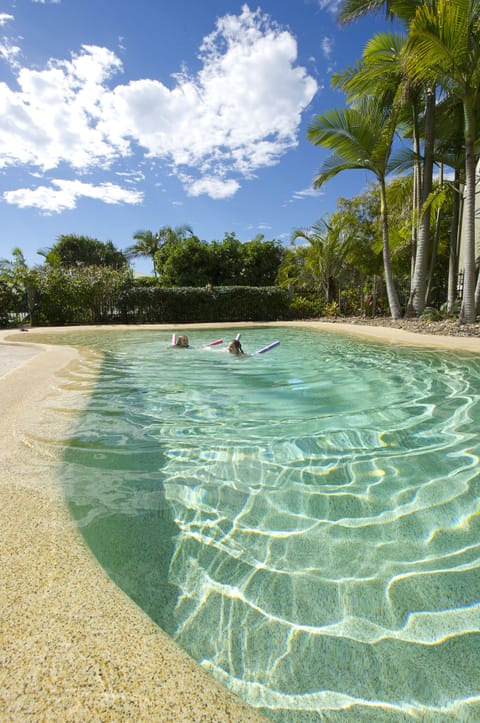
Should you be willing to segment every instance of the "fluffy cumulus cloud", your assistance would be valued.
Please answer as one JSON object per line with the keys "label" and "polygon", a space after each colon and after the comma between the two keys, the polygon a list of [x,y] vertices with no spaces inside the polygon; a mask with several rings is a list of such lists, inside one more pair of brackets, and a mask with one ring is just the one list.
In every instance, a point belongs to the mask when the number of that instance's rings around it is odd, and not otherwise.
{"label": "fluffy cumulus cloud", "polygon": [[118,204],[122,203],[135,204],[142,202],[142,194],[137,191],[128,190],[111,183],[105,183],[94,185],[76,180],[72,181],[59,179],[54,179],[49,186],[39,186],[34,189],[19,189],[4,193],[4,198],[6,202],[22,208],[29,207],[36,207],[47,213],[58,213],[65,210],[70,210],[76,207],[78,199],[83,197],[99,200],[109,204]]}
{"label": "fluffy cumulus cloud", "polygon": [[[238,181],[232,183],[232,175],[249,177],[260,167],[274,164],[285,151],[296,145],[301,113],[310,102],[317,89],[316,81],[308,76],[304,68],[295,66],[297,54],[296,41],[290,33],[277,27],[258,11],[252,12],[245,6],[239,16],[227,16],[217,21],[216,30],[202,43],[200,55],[203,65],[197,76],[177,75],[175,88],[170,89],[157,80],[139,80],[115,88],[113,92],[104,98],[102,126],[108,127],[111,137],[117,140],[129,137],[145,149],[148,155],[165,159],[176,169],[188,169],[198,176],[189,192],[196,195],[200,189],[213,189],[213,197],[232,195],[239,187]],[[225,194],[218,191],[222,181],[225,185]]]}
{"label": "fluffy cumulus cloud", "polygon": [[91,166],[107,165],[127,149],[128,144],[121,140],[115,145],[98,127],[101,116],[101,104],[106,91],[104,84],[113,73],[121,67],[121,63],[112,52],[103,48],[84,46],[81,53],[73,56],[71,60],[59,62],[51,61],[45,70],[20,69],[17,78],[19,90],[11,90],[6,83],[0,83],[0,167],[22,164],[35,166],[45,170],[58,167],[64,161],[74,168],[85,169]]}
{"label": "fluffy cumulus cloud", "polygon": [[204,176],[196,180],[188,177],[184,176],[183,182],[189,196],[198,196],[205,194],[214,199],[221,199],[230,197],[234,195],[241,185],[234,179],[226,179],[219,176]]}
{"label": "fluffy cumulus cloud", "polygon": [[[63,163],[82,172],[113,167],[115,162],[140,150],[145,156],[165,163],[181,181],[190,196],[205,194],[218,199],[235,195],[242,179],[252,177],[259,168],[275,164],[286,151],[296,145],[301,115],[317,91],[316,81],[297,63],[297,48],[295,38],[258,10],[254,12],[244,5],[239,15],[228,15],[218,20],[214,31],[204,39],[199,52],[201,68],[195,76],[178,73],[171,88],[156,79],[145,79],[114,85],[113,78],[122,71],[121,61],[111,50],[94,46],[84,46],[68,60],[53,60],[42,70],[22,68],[17,74],[18,88],[13,90],[5,83],[0,83],[0,167],[23,164],[44,171],[58,168]],[[32,205],[51,210],[56,196],[63,205],[62,189],[39,189],[21,194],[23,204],[29,197]],[[6,199],[14,204],[15,193]]]}

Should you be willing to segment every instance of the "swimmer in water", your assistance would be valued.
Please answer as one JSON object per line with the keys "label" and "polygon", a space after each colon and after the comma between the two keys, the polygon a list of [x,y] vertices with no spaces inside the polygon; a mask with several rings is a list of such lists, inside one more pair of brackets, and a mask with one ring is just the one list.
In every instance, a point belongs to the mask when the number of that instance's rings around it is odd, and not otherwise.
{"label": "swimmer in water", "polygon": [[239,356],[240,355],[244,355],[245,353],[242,348],[240,341],[237,339],[232,339],[228,344],[228,352],[231,354]]}
{"label": "swimmer in water", "polygon": [[181,348],[189,348],[189,341],[188,336],[184,335],[181,335],[177,337],[176,341],[175,346]]}

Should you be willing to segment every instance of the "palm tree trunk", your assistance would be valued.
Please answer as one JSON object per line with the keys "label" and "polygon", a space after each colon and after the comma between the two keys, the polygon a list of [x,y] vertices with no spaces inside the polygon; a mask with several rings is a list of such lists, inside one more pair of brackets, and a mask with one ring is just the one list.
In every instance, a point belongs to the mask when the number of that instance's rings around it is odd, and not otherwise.
{"label": "palm tree trunk", "polygon": [[419,112],[416,101],[412,104],[413,114],[412,124],[413,134],[413,148],[415,156],[413,171],[412,208],[414,211],[412,214],[412,226],[411,231],[412,235],[411,244],[411,279],[414,279],[416,253],[417,249],[418,233],[418,221],[421,204],[421,169],[420,160],[421,152],[418,125]]}
{"label": "palm tree trunk", "polygon": [[452,218],[452,223],[450,233],[449,265],[448,278],[448,291],[447,306],[448,314],[452,312],[457,296],[459,243],[461,235],[461,201],[459,177],[459,172],[455,170],[455,176],[454,185],[455,189],[453,201]]}
{"label": "palm tree trunk", "polygon": [[437,211],[435,229],[429,267],[427,278],[425,301],[425,305],[429,305],[431,301],[431,297],[433,284],[433,280],[438,251],[442,213],[440,209]]}
{"label": "palm tree trunk", "polygon": [[406,315],[414,315],[418,316],[424,311],[426,294],[426,277],[430,236],[430,209],[423,210],[424,204],[432,190],[434,133],[435,127],[435,89],[430,89],[426,96],[424,157],[423,178],[421,197],[421,203],[422,207],[418,238],[414,272]]}
{"label": "palm tree trunk", "polygon": [[474,150],[474,131],[475,125],[474,118],[473,105],[467,98],[464,102],[465,126],[465,147],[466,151],[465,168],[466,185],[465,210],[465,242],[464,246],[465,256],[463,300],[460,320],[464,323],[474,323],[476,318],[475,303],[475,279],[476,275],[475,262],[475,182],[476,161]]}
{"label": "palm tree trunk", "polygon": [[[426,306],[430,304],[433,283],[433,279],[437,257],[440,235],[440,229],[442,214],[441,209],[438,209],[436,216],[435,229],[432,249],[427,280],[427,284],[425,302]],[[443,186],[444,170],[443,163],[441,163],[440,168],[439,185]]]}
{"label": "palm tree trunk", "polygon": [[402,317],[401,309],[395,285],[391,268],[389,241],[388,217],[387,213],[385,180],[381,179],[380,183],[381,205],[381,223],[382,231],[383,253],[385,280],[389,304],[391,315],[393,320],[398,320]]}
{"label": "palm tree trunk", "polygon": [[480,309],[480,274],[477,276],[477,280],[475,292],[475,311],[476,315],[479,313]]}

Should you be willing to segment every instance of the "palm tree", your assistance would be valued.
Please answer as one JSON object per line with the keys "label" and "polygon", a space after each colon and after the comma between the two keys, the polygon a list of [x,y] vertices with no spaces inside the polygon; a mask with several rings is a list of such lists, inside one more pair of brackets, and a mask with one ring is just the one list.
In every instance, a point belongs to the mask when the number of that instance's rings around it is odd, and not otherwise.
{"label": "palm tree", "polygon": [[[410,296],[407,306],[407,314],[420,315],[424,309],[426,298],[428,253],[430,242],[430,210],[426,201],[432,191],[435,106],[435,84],[418,78],[414,83],[403,60],[403,49],[399,54],[398,47],[392,44],[390,53],[387,42],[383,49],[371,40],[372,48],[366,47],[367,60],[374,61],[372,69],[373,73],[380,70],[381,63],[384,67],[376,81],[372,77],[377,87],[386,73],[388,77],[398,75],[398,90],[401,94],[396,101],[407,99],[412,111],[412,134],[413,146],[417,160],[414,167],[414,207],[416,211],[412,224],[412,267]],[[435,4],[435,0],[344,0],[341,6],[339,15],[342,22],[349,22],[368,13],[384,10],[387,17],[401,19],[408,28],[415,14],[417,7],[423,4]],[[419,101],[423,95],[425,104],[424,121],[423,174],[420,174],[420,142],[418,118]]]}
{"label": "palm tree", "polygon": [[401,150],[397,155],[392,155],[392,146],[397,120],[397,113],[394,108],[385,107],[374,98],[368,95],[350,108],[331,111],[315,117],[308,130],[308,138],[315,145],[330,148],[333,152],[324,162],[314,181],[314,187],[318,188],[344,170],[357,169],[367,170],[373,173],[379,186],[381,207],[380,212],[385,280],[390,310],[393,319],[401,319],[401,310],[391,268],[386,190],[386,178],[391,171],[401,168],[405,162],[405,155]]}
{"label": "palm tree", "polygon": [[[454,180],[443,178],[427,202],[432,205],[432,211],[436,209],[438,214],[445,203],[451,204],[452,211],[449,238],[449,257],[447,307],[449,313],[453,312],[457,299],[458,262],[459,258],[462,206],[462,188],[464,187],[465,159],[463,117],[463,107],[461,102],[451,97],[446,97],[437,104],[436,115],[436,132],[437,138],[435,150],[435,158],[440,167],[448,167],[454,170]],[[430,277],[433,276],[433,258],[430,265]],[[427,290],[427,304],[429,303]]]}
{"label": "palm tree", "polygon": [[[155,233],[150,230],[138,230],[132,237],[138,242],[127,249],[127,255],[130,257],[150,257],[153,263],[156,252],[159,250],[161,242],[159,232]],[[156,269],[154,264],[154,275],[157,277]]]}
{"label": "palm tree", "polygon": [[342,23],[347,23],[364,16],[369,13],[384,11],[387,18],[392,19],[396,17],[408,22],[415,11],[416,6],[420,4],[423,0],[343,0],[339,12],[339,18]]}
{"label": "palm tree", "polygon": [[477,121],[477,104],[480,91],[480,3],[476,0],[439,0],[434,5],[427,4],[419,6],[410,27],[409,45],[406,60],[410,74],[418,79],[438,83],[446,95],[459,99],[463,103],[465,159],[465,253],[464,286],[461,319],[466,323],[473,323],[476,317],[475,298],[476,265],[475,252],[475,170],[476,166],[475,145]]}
{"label": "palm tree", "polygon": [[153,265],[156,279],[158,275],[155,259],[156,254],[165,245],[193,234],[192,228],[185,224],[174,229],[170,226],[161,227],[158,232],[153,232],[149,230],[140,230],[135,233],[133,238],[138,242],[127,249],[128,256],[133,257],[138,257],[142,256],[151,258]]}
{"label": "palm tree", "polygon": [[337,224],[331,224],[324,220],[320,220],[309,229],[298,229],[293,232],[291,240],[293,244],[299,238],[308,241],[309,246],[305,254],[304,274],[312,279],[313,283],[318,286],[327,304],[334,300],[338,281],[345,267],[349,250],[349,240],[342,237],[342,228]]}
{"label": "palm tree", "polygon": [[[401,117],[411,136],[413,145],[412,162],[414,169],[413,204],[415,212],[412,216],[411,234],[412,250],[412,268],[410,297],[406,313],[421,315],[425,304],[426,290],[426,272],[430,239],[430,212],[425,203],[432,190],[435,105],[435,89],[430,86],[425,88],[418,82],[413,82],[407,71],[403,56],[407,38],[405,34],[379,33],[367,43],[363,52],[361,63],[339,76],[334,76],[334,82],[340,82],[343,89],[348,92],[350,100],[375,92],[377,99],[384,105],[396,106]],[[423,158],[423,175],[421,171],[420,160],[422,156],[419,117],[419,110],[421,101],[425,99]]]}

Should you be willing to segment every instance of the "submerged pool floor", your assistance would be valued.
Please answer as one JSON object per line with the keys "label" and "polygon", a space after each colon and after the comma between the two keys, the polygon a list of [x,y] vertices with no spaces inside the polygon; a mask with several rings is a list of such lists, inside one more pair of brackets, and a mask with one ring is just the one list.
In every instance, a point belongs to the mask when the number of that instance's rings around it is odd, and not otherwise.
{"label": "submerged pool floor", "polygon": [[[243,349],[252,352],[278,338],[281,345],[265,354],[235,358],[225,352],[225,345],[202,347],[215,337],[204,331],[190,332],[192,349],[172,349],[168,332],[117,332],[66,340],[100,349],[104,355],[100,378],[65,453],[64,480],[68,504],[89,546],[112,578],[191,655],[250,704],[281,721],[340,720],[463,720],[480,713],[480,538],[479,491],[480,362],[472,355],[397,348],[306,329],[242,329]],[[232,327],[224,341],[236,335]]]}

